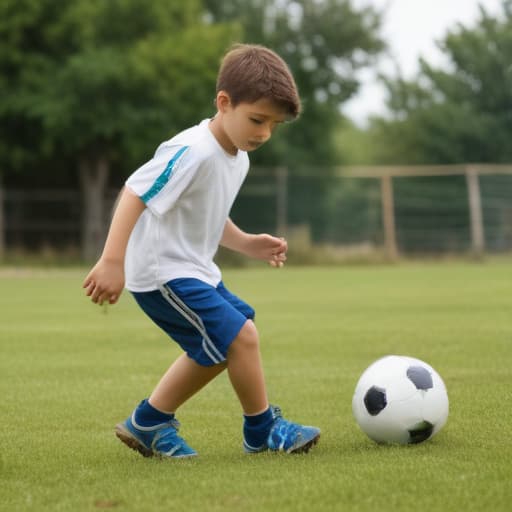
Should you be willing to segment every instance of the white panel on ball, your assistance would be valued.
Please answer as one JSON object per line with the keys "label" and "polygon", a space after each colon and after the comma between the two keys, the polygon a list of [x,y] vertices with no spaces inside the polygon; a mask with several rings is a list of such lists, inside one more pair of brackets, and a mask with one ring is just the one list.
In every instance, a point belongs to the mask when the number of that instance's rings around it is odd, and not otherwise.
{"label": "white panel on ball", "polygon": [[431,438],[443,427],[447,420],[449,409],[449,402],[445,384],[437,372],[428,364],[421,360],[406,356],[390,355],[377,360],[364,371],[357,383],[352,402],[353,413],[359,426],[370,438],[379,443],[417,444]]}

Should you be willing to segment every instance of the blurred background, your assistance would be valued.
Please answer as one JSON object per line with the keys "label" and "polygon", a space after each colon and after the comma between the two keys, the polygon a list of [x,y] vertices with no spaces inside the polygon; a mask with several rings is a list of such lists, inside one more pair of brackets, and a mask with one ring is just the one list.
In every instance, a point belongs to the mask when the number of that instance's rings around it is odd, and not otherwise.
{"label": "blurred background", "polygon": [[214,114],[215,79],[222,54],[235,42],[261,43],[272,48],[287,61],[299,86],[304,111],[299,121],[281,128],[267,145],[251,155],[252,168],[231,215],[247,231],[277,233],[290,239],[290,263],[322,263],[438,256],[510,253],[512,249],[512,0],[430,0],[87,0],[0,0],[0,261],[9,264],[27,262],[77,263],[93,261],[101,251],[115,198],[126,177],[151,157],[160,142]]}

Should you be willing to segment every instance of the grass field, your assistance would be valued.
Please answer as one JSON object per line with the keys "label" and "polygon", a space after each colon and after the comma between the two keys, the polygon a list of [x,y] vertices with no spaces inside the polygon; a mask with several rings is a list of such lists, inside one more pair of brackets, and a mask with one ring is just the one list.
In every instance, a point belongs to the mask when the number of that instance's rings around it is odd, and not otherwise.
{"label": "grass field", "polygon": [[[240,408],[224,374],[178,411],[184,437],[201,455],[193,461],[163,461],[143,458],[120,443],[113,435],[113,425],[127,416],[138,401],[147,394],[179,351],[139,311],[128,293],[106,313],[83,297],[80,284],[85,271],[23,272],[0,271],[0,347],[2,448],[0,452],[0,511],[91,511],[105,509],[124,511],[479,511],[507,511],[512,509],[512,261],[482,263],[413,263],[388,266],[230,270],[224,274],[226,284],[256,307],[271,401],[280,405],[287,417],[322,427],[321,442],[308,455],[263,454],[252,456],[242,454]],[[359,430],[351,414],[351,398],[358,377],[372,361],[385,354],[407,354],[426,360],[443,376],[450,396],[450,417],[444,429],[433,439],[417,446],[387,447],[374,444]]]}

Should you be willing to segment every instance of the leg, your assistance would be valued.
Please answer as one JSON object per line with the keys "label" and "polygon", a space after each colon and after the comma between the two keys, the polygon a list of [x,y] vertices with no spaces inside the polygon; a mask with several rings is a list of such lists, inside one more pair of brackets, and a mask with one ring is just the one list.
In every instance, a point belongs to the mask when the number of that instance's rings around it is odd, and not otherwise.
{"label": "leg", "polygon": [[149,401],[151,405],[162,412],[173,413],[186,401],[206,385],[226,368],[226,364],[220,364],[212,366],[201,366],[185,354],[182,354],[170,367],[161,379],[151,395]]}
{"label": "leg", "polygon": [[227,366],[229,377],[241,403],[245,415],[244,426],[244,447],[246,452],[253,453],[268,450],[295,453],[307,452],[311,447],[317,443],[320,436],[320,431],[317,427],[304,426],[285,420],[282,416],[279,408],[274,406],[269,407],[260,353],[258,333],[252,321],[248,319],[228,350],[227,357]]}
{"label": "leg", "polygon": [[242,406],[245,415],[255,415],[266,411],[269,407],[264,377],[260,352],[258,332],[253,322],[249,319],[244,325],[238,335],[229,347],[227,355],[227,367],[230,380]]}
{"label": "leg", "polygon": [[[176,409],[226,368],[225,364],[206,367],[196,363],[184,353],[171,366],[164,375],[150,397],[148,406],[144,400],[130,417],[123,423],[116,425],[115,431],[117,436],[123,443],[147,457],[158,456],[169,458],[183,458],[192,457],[198,454],[178,434],[179,424],[173,415]],[[141,422],[138,414],[146,415],[146,419]],[[150,409],[148,422],[148,409],[150,405]]]}

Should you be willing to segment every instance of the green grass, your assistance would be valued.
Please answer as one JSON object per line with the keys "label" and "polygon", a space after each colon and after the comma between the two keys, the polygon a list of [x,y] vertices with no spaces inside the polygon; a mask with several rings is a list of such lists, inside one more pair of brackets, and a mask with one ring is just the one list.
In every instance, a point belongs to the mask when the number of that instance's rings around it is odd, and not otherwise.
{"label": "green grass", "polygon": [[[165,461],[146,459],[123,446],[113,435],[113,425],[127,416],[137,401],[147,394],[179,351],[139,310],[128,294],[105,314],[82,295],[81,281],[85,271],[0,273],[0,362],[2,447],[0,453],[0,511],[91,511],[105,509],[124,511],[388,511],[508,511],[512,505],[512,291],[510,261],[483,263],[418,263],[392,266],[226,270],[225,283],[256,307],[270,397],[282,407],[287,417],[322,427],[322,440],[308,455],[288,456],[278,454],[244,455],[241,450],[241,410],[224,374],[179,410],[183,436],[201,455],[193,461]],[[351,397],[358,378],[368,365],[383,354],[408,354],[428,361],[444,377],[450,397],[450,417],[444,429],[430,441],[416,446],[390,447],[376,445],[359,430],[351,414]]]}

